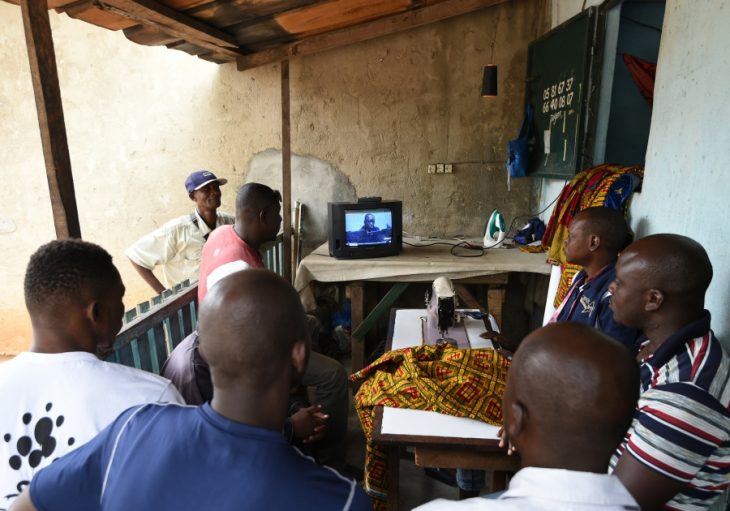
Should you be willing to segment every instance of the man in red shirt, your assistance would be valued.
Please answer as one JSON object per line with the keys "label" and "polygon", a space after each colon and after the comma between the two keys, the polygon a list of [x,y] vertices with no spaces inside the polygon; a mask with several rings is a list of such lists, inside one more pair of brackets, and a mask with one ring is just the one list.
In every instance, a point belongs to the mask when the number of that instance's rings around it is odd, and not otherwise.
{"label": "man in red shirt", "polygon": [[[247,183],[239,189],[236,199],[236,223],[218,228],[210,236],[203,249],[198,288],[199,303],[202,304],[207,292],[220,280],[230,274],[250,268],[263,268],[264,264],[259,251],[262,244],[275,240],[281,225],[281,194],[261,183]],[[318,444],[320,462],[340,470],[344,469],[349,399],[349,393],[347,373],[340,363],[319,353],[312,352],[302,381],[303,385],[316,387],[316,400],[322,407],[322,411],[330,417],[326,437]]]}

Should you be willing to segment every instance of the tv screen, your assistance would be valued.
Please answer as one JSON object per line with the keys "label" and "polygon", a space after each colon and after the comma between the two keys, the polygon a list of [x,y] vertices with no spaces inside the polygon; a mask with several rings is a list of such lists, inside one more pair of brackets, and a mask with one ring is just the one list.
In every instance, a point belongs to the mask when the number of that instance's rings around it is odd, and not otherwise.
{"label": "tv screen", "polygon": [[392,243],[392,213],[390,209],[354,210],[349,210],[345,209],[346,246],[351,247],[355,247],[363,245],[386,245]]}
{"label": "tv screen", "polygon": [[384,201],[377,197],[360,198],[357,203],[328,203],[329,243],[330,256],[346,259],[380,257],[399,254],[402,247],[402,203],[398,201]]}

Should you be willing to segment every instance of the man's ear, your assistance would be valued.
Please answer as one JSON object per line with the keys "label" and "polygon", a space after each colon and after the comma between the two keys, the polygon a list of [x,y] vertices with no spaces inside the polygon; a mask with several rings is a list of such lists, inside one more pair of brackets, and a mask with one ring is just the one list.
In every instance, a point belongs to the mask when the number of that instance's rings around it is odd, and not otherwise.
{"label": "man's ear", "polygon": [[592,251],[597,251],[601,244],[601,240],[599,235],[595,234],[591,234],[589,238],[589,250]]}
{"label": "man's ear", "polygon": [[513,402],[510,404],[509,417],[509,421],[504,423],[505,431],[509,440],[513,445],[517,446],[519,440],[526,428],[528,416],[526,408],[519,402]]}
{"label": "man's ear", "polygon": [[653,289],[649,289],[646,294],[645,311],[655,311],[659,309],[662,305],[664,300],[664,295],[661,290]]}
{"label": "man's ear", "polygon": [[295,373],[295,377],[297,380],[303,376],[307,366],[309,354],[308,343],[304,340],[299,340],[293,345],[291,353],[291,363]]}

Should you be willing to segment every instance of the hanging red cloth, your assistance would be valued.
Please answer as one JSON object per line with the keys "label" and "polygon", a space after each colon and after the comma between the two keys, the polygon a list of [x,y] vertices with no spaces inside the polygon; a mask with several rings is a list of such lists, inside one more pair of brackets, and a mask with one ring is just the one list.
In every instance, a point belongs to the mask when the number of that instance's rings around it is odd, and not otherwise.
{"label": "hanging red cloth", "polygon": [[646,99],[651,107],[653,104],[653,95],[656,72],[657,64],[642,59],[629,54],[623,53],[623,60],[628,69],[642,96]]}

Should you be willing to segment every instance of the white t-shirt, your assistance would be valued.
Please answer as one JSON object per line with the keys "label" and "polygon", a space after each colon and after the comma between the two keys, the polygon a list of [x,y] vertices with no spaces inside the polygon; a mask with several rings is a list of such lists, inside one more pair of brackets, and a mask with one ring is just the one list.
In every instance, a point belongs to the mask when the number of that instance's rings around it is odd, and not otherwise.
{"label": "white t-shirt", "polygon": [[39,469],[48,465],[57,458],[84,444],[110,423],[123,411],[134,405],[157,402],[184,403],[179,393],[169,381],[157,375],[112,363],[104,362],[91,353],[75,352],[52,354],[25,352],[0,365],[0,510],[6,509]]}
{"label": "white t-shirt", "polygon": [[438,499],[418,507],[413,511],[448,511],[452,510],[477,511],[613,511],[639,511],[639,506],[615,475],[532,467],[521,469],[512,479],[508,490],[495,499],[491,499],[480,497],[457,501]]}
{"label": "white t-shirt", "polygon": [[[152,271],[157,266],[161,267],[161,280],[164,285],[169,288],[187,279],[192,281],[197,280],[203,245],[211,230],[195,210],[194,216],[186,215],[170,220],[154,231],[142,237],[125,251],[125,255],[137,264]],[[232,224],[236,221],[233,216],[221,212],[217,212],[216,228],[225,225]]]}

